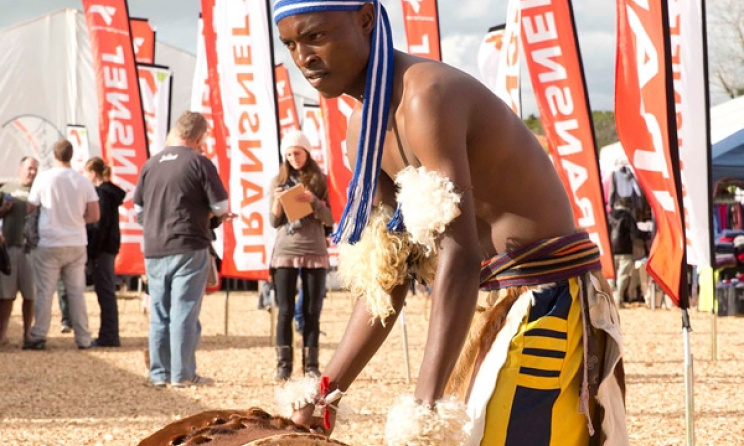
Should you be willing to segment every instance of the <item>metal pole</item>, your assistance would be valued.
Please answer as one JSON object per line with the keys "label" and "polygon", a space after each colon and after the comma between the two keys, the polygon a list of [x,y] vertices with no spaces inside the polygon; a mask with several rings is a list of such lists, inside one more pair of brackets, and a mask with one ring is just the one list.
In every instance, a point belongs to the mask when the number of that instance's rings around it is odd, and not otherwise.
{"label": "metal pole", "polygon": [[685,376],[685,398],[686,434],[687,446],[694,446],[694,415],[693,368],[693,361],[690,344],[690,334],[691,328],[689,318],[688,309],[682,308],[683,332],[684,354]]}
{"label": "metal pole", "polygon": [[407,385],[411,383],[409,354],[408,347],[407,331],[405,321],[405,316],[404,309],[401,309],[400,315],[399,319],[402,333],[403,346],[405,367],[406,381]]}
{"label": "metal pole", "polygon": [[715,305],[715,301],[716,297],[714,295],[714,304],[711,313],[711,361],[717,361],[717,315]]}
{"label": "metal pole", "polygon": [[230,279],[228,279],[228,284],[227,289],[225,293],[224,318],[224,335],[227,336],[229,331],[228,327],[229,323],[229,305],[230,285]]}

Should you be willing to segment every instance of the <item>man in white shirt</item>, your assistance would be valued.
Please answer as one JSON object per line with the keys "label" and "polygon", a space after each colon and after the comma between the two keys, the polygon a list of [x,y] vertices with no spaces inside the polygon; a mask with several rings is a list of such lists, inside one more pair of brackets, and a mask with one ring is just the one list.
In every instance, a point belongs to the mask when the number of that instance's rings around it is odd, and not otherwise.
{"label": "man in white shirt", "polygon": [[35,304],[35,321],[30,333],[30,337],[23,345],[23,350],[44,350],[46,346],[46,337],[50,328],[52,300],[60,274],[68,293],[71,322],[74,330],[76,343],[79,349],[90,348],[91,336],[88,330],[87,310],[84,296],[87,235],[86,224],[98,221],[100,213],[97,194],[94,186],[88,179],[71,169],[70,161],[74,152],[71,143],[64,139],[54,144],[55,167],[39,174],[31,189],[28,200],[29,213],[38,207],[40,212],[38,224],[39,240],[34,259],[37,292]]}

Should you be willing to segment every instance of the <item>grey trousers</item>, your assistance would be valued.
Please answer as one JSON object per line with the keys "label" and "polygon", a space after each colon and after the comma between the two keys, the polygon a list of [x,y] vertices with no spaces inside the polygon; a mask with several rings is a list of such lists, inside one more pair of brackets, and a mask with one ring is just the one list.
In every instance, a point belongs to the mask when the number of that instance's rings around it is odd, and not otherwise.
{"label": "grey trousers", "polygon": [[84,295],[85,285],[85,266],[87,255],[85,246],[70,246],[68,247],[37,247],[34,257],[34,263],[36,279],[35,321],[30,333],[32,340],[46,339],[50,328],[52,303],[53,297],[57,287],[58,278],[61,277],[67,291],[70,320],[75,336],[76,344],[80,347],[88,347],[91,342],[91,336],[88,329],[88,322],[87,309]]}

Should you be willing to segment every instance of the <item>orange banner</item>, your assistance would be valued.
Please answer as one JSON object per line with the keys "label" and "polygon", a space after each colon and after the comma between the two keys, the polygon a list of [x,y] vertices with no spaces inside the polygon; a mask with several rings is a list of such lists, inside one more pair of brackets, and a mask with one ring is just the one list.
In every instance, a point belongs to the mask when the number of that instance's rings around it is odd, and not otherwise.
{"label": "orange banner", "polygon": [[115,264],[116,273],[122,275],[139,275],[145,272],[142,249],[143,229],[137,222],[132,197],[141,167],[146,161],[148,150],[138,79],[129,27],[128,11],[125,0],[83,0],[97,83],[100,138],[103,157],[112,168],[112,180],[127,192],[125,200],[120,209],[121,248]]}
{"label": "orange banner", "polygon": [[326,160],[328,168],[329,198],[334,221],[339,222],[346,204],[348,186],[352,176],[352,170],[349,164],[347,153],[346,138],[348,122],[356,102],[353,98],[344,95],[333,99],[320,99],[321,107],[326,134]]}
{"label": "orange banner", "polygon": [[437,4],[436,0],[402,0],[402,7],[408,47],[408,52],[411,54],[436,60],[441,60],[440,37],[438,19]]}
{"label": "orange banner", "polygon": [[154,64],[155,57],[155,31],[150,25],[148,19],[138,18],[130,18],[130,27],[135,56],[137,63],[148,64]]}
{"label": "orange banner", "polygon": [[660,2],[648,2],[644,5],[628,0],[617,0],[617,47],[615,104],[617,133],[628,158],[633,166],[642,189],[650,204],[655,218],[656,230],[647,265],[648,272],[667,294],[678,304],[680,296],[682,263],[684,258],[684,238],[675,176],[679,174],[673,166],[673,159],[677,149],[670,144],[669,106],[674,104],[673,98],[668,97],[664,36],[664,16]]}
{"label": "orange banner", "polygon": [[278,64],[275,68],[275,79],[277,96],[279,119],[280,135],[282,139],[288,130],[299,130],[300,126],[293,94],[288,71],[286,67],[282,64]]}
{"label": "orange banner", "polygon": [[570,2],[537,1],[522,1],[521,6],[523,48],[541,119],[555,167],[572,202],[576,226],[586,229],[590,237],[600,248],[602,268],[604,275],[609,278],[614,277],[614,265],[608,232],[596,151],[596,146]]}

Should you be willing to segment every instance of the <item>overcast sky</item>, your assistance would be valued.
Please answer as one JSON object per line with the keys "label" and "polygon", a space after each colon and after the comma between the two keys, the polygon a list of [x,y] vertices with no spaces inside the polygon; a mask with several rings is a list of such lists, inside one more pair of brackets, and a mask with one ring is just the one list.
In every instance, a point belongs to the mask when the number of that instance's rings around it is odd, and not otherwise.
{"label": "overcast sky", "polygon": [[[615,0],[572,0],[592,110],[613,110],[615,42]],[[439,0],[439,9],[443,60],[477,77],[477,50],[484,35],[490,27],[504,22],[507,0]],[[156,28],[158,40],[191,52],[195,52],[197,25],[200,6],[199,0],[129,0],[130,16],[148,18]],[[30,20],[56,10],[68,7],[82,9],[82,2],[78,0],[0,0],[0,29]],[[390,15],[397,48],[405,49],[405,37],[402,21],[400,0],[382,0]],[[297,72],[283,48],[279,47],[276,52],[276,61],[285,63],[293,74],[293,87],[296,92],[316,98],[312,88],[296,76]],[[523,69],[523,98],[524,116],[536,112],[527,74]]]}

